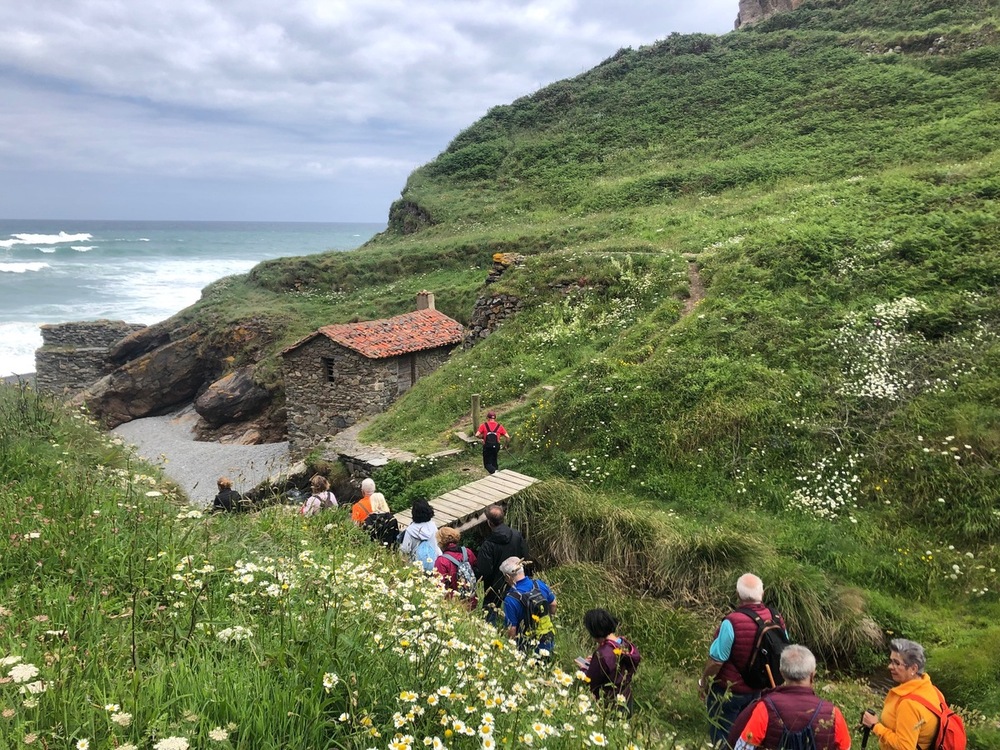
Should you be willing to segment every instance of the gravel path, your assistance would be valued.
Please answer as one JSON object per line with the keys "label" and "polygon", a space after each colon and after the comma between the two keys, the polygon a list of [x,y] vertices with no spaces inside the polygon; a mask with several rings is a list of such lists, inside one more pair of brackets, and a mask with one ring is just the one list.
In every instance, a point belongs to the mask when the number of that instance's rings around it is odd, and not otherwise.
{"label": "gravel path", "polygon": [[146,460],[162,467],[165,474],[185,492],[191,503],[199,507],[209,505],[217,492],[216,480],[225,475],[232,479],[234,489],[245,493],[261,482],[287,469],[290,463],[288,442],[259,445],[242,445],[195,441],[193,431],[197,415],[190,406],[171,415],[133,420],[114,429],[113,433],[136,447],[137,454]]}

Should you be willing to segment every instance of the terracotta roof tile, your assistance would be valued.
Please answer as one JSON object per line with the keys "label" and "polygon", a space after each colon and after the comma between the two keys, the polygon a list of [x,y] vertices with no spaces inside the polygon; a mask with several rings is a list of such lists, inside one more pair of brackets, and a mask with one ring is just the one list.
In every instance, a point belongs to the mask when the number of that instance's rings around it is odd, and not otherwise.
{"label": "terracotta roof tile", "polygon": [[333,341],[370,359],[381,359],[419,351],[457,344],[461,342],[464,330],[461,324],[436,310],[420,310],[386,319],[325,326],[283,351],[284,355],[320,335],[324,335]]}

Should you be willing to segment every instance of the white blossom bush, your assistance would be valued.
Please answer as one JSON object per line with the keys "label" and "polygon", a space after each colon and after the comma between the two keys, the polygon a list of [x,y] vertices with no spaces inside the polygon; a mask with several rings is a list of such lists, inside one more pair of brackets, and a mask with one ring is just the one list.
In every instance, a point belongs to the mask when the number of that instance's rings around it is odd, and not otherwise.
{"label": "white blossom bush", "polygon": [[857,506],[861,478],[857,472],[857,466],[862,456],[858,454],[844,454],[839,450],[818,460],[795,476],[799,486],[789,495],[788,502],[790,507],[821,518],[834,519],[839,517],[845,508],[851,509]]}
{"label": "white blossom bush", "polygon": [[926,309],[925,305],[912,297],[903,297],[895,301],[878,304],[868,313],[853,313],[848,315],[833,344],[841,359],[841,371],[843,382],[838,390],[838,394],[872,399],[898,400],[916,385],[906,364],[906,353],[922,342],[924,337],[906,330],[907,324],[914,313]]}

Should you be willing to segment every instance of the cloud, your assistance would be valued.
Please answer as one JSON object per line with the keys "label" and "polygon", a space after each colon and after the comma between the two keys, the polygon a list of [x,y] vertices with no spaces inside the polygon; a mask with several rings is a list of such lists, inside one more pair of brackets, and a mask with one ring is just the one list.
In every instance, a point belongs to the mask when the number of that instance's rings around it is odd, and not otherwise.
{"label": "cloud", "polygon": [[726,32],[737,12],[737,0],[679,4],[642,2],[620,4],[587,0],[244,0],[142,0],[36,0],[0,6],[0,162],[21,170],[88,172],[166,177],[253,179],[261,182],[334,178],[366,168],[404,182],[406,173],[437,154],[455,134],[496,105],[506,103],[559,79],[581,73],[623,46],[645,45],[674,31]]}

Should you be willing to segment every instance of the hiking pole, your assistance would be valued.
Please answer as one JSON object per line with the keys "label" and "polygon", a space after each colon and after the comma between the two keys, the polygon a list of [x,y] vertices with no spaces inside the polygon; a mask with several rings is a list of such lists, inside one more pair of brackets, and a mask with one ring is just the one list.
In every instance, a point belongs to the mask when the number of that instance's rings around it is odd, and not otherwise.
{"label": "hiking pole", "polygon": [[862,734],[861,750],[866,750],[867,744],[872,731],[872,728],[865,725],[863,720],[864,718],[864,714],[870,714],[874,716],[876,714],[870,709],[866,709],[863,714],[859,729],[861,730]]}
{"label": "hiking pole", "polygon": [[766,673],[770,686],[772,689],[776,687],[776,684],[769,664],[764,664]]}

